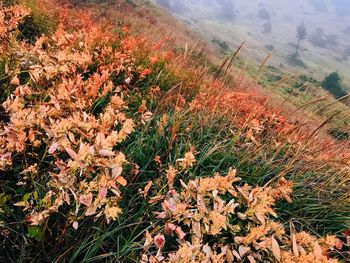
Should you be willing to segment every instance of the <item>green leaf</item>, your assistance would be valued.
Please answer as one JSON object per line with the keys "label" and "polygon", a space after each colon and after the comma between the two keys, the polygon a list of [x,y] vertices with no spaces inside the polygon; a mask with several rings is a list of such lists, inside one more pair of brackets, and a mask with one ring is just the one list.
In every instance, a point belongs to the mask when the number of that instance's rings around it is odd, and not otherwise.
{"label": "green leaf", "polygon": [[28,226],[28,231],[27,236],[31,238],[33,238],[38,241],[41,241],[43,236],[43,234],[41,228],[37,226]]}
{"label": "green leaf", "polygon": [[0,196],[0,207],[5,205],[6,202],[10,199],[9,196],[4,193],[1,193]]}
{"label": "green leaf", "polygon": [[26,201],[24,202],[28,201],[29,197],[30,199],[31,193],[26,193],[23,197],[23,201]]}

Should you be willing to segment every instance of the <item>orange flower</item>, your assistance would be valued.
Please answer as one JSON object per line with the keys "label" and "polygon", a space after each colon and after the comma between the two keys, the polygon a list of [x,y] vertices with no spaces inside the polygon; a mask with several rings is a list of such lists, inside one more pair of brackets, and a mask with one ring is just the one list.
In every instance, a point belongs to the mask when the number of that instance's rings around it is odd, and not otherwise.
{"label": "orange flower", "polygon": [[152,65],[156,64],[159,60],[159,58],[157,57],[151,57],[150,60]]}
{"label": "orange flower", "polygon": [[183,169],[186,169],[188,167],[193,167],[193,165],[196,161],[194,154],[190,151],[186,153],[185,152],[185,156],[186,157],[175,160],[181,165]]}
{"label": "orange flower", "polygon": [[162,165],[161,158],[160,156],[156,156],[154,159],[154,160],[158,166],[161,166]]}
{"label": "orange flower", "polygon": [[170,167],[166,170],[166,174],[168,182],[169,189],[172,189],[173,187],[175,176],[176,178],[177,170],[172,166],[168,166]]}
{"label": "orange flower", "polygon": [[144,100],[142,100],[142,102],[138,109],[138,113],[142,113],[141,114],[145,112],[147,109],[146,105],[146,101]]}
{"label": "orange flower", "polygon": [[129,32],[129,28],[125,26],[123,28],[122,26],[122,31],[124,34],[128,34]]}
{"label": "orange flower", "polygon": [[152,73],[152,70],[150,69],[144,69],[140,74],[139,78],[142,79],[143,79],[148,75]]}

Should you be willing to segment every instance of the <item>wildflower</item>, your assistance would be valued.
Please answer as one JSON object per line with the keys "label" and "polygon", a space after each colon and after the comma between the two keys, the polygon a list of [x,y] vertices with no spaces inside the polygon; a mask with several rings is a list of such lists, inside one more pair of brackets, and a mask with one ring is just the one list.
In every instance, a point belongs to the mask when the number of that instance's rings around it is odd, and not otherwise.
{"label": "wildflower", "polygon": [[158,166],[161,166],[162,165],[161,158],[160,156],[156,156],[154,159],[154,160]]}
{"label": "wildflower", "polygon": [[38,173],[38,169],[37,164],[33,164],[35,165],[32,165],[27,168],[20,173],[22,175],[32,174],[36,174]]}
{"label": "wildflower", "polygon": [[132,120],[130,119],[128,119],[123,123],[122,130],[120,130],[126,134],[131,134],[133,130],[134,126],[134,124]]}
{"label": "wildflower", "polygon": [[125,103],[121,97],[117,95],[114,95],[111,99],[111,103],[110,101],[112,107],[116,110],[118,110],[122,109],[122,107]]}
{"label": "wildflower", "polygon": [[142,123],[145,124],[151,121],[153,116],[153,113],[148,111],[144,113],[143,113],[141,117]]}
{"label": "wildflower", "polygon": [[220,233],[222,229],[227,229],[227,217],[217,212],[211,211],[208,217],[208,218],[211,222],[210,229],[210,234],[212,235],[216,235]]}
{"label": "wildflower", "polygon": [[116,177],[116,180],[120,185],[125,186],[127,185],[127,182],[124,177],[123,177],[119,175],[119,176]]}
{"label": "wildflower", "polygon": [[139,113],[143,114],[147,109],[146,105],[146,101],[144,100],[142,100],[142,102],[138,109],[138,113]]}
{"label": "wildflower", "polygon": [[142,79],[143,79],[147,76],[152,73],[152,70],[150,69],[144,69],[140,74],[139,78]]}
{"label": "wildflower", "polygon": [[193,167],[193,165],[196,161],[194,154],[190,151],[186,153],[185,152],[185,157],[180,159],[175,160],[181,165],[183,169],[186,169],[188,167]]}
{"label": "wildflower", "polygon": [[162,134],[164,133],[164,131],[166,124],[168,121],[168,116],[167,114],[163,114],[159,122],[158,132]]}
{"label": "wildflower", "polygon": [[127,77],[125,80],[125,83],[129,85],[131,82],[132,78],[131,77]]}
{"label": "wildflower", "polygon": [[170,167],[166,170],[166,174],[168,182],[169,189],[172,189],[173,187],[175,176],[176,178],[177,170],[172,166],[168,166]]}
{"label": "wildflower", "polygon": [[281,259],[281,251],[280,247],[278,243],[272,235],[271,241],[272,239],[272,250],[273,254],[277,260],[278,261],[282,260]]}
{"label": "wildflower", "polygon": [[17,76],[17,75],[11,80],[10,84],[15,86],[19,86],[20,84],[20,82]]}
{"label": "wildflower", "polygon": [[33,213],[30,215],[26,217],[26,222],[27,222],[31,225],[38,225],[42,224],[47,217],[48,217],[48,213],[47,212],[43,212],[41,213]]}
{"label": "wildflower", "polygon": [[177,227],[176,225],[171,223],[167,223],[165,227],[165,231],[169,234],[171,234],[175,231]]}
{"label": "wildflower", "polygon": [[277,184],[273,190],[274,193],[273,194],[275,199],[283,197],[285,199],[290,203],[292,202],[290,195],[291,195],[292,191],[293,183],[290,181],[289,181],[282,177],[278,180]]}
{"label": "wildflower", "polygon": [[151,89],[151,94],[154,95],[159,95],[161,91],[159,86],[153,86]]}
{"label": "wildflower", "polygon": [[158,195],[156,196],[155,196],[151,198],[149,198],[151,199],[147,202],[151,204],[157,203],[165,198],[164,197],[163,195]]}
{"label": "wildflower", "polygon": [[108,204],[107,204],[104,209],[104,214],[106,218],[108,223],[111,221],[109,220],[116,220],[121,212],[122,211],[119,207],[115,206],[111,206]]}
{"label": "wildflower", "polygon": [[12,161],[11,154],[10,152],[1,153],[0,151],[0,170],[5,170],[5,168],[12,165]]}
{"label": "wildflower", "polygon": [[316,241],[315,237],[312,236],[304,231],[303,232],[297,233],[296,236],[296,240],[299,245],[304,246],[308,246],[312,245]]}
{"label": "wildflower", "polygon": [[251,251],[251,248],[246,246],[239,246],[238,251],[240,257],[244,257],[245,255]]}
{"label": "wildflower", "polygon": [[122,27],[122,32],[127,35],[129,32],[129,28],[125,26]]}
{"label": "wildflower", "polygon": [[145,242],[143,246],[145,250],[149,250],[148,249],[151,245],[153,243],[153,239],[148,230],[146,230],[146,235]]}
{"label": "wildflower", "polygon": [[88,207],[92,204],[93,196],[91,192],[85,195],[81,195],[79,198],[80,203],[81,203],[87,206]]}
{"label": "wildflower", "polygon": [[159,60],[159,57],[153,56],[155,57],[151,57],[150,60],[152,65],[156,64]]}
{"label": "wildflower", "polygon": [[106,198],[108,192],[108,188],[104,187],[100,187],[99,190],[98,195],[98,199],[103,200]]}
{"label": "wildflower", "polygon": [[156,246],[160,249],[164,247],[165,243],[165,239],[164,235],[159,234],[154,237],[154,242]]}
{"label": "wildflower", "polygon": [[153,181],[149,181],[146,186],[145,186],[143,191],[142,192],[145,199],[147,195],[153,184]]}
{"label": "wildflower", "polygon": [[79,223],[76,221],[75,220],[72,224],[73,227],[76,231],[78,229]]}
{"label": "wildflower", "polygon": [[180,240],[185,239],[183,238],[187,235],[186,234],[182,229],[182,228],[178,226],[178,228],[177,226],[175,232],[178,237]]}

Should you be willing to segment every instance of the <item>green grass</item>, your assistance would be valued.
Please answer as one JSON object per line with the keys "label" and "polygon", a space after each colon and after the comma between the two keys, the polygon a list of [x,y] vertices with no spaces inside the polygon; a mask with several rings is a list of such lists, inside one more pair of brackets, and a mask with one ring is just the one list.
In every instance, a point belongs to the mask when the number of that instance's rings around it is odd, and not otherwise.
{"label": "green grass", "polygon": [[[232,135],[230,131],[235,126],[230,126],[222,120],[215,120],[204,125],[200,116],[184,112],[173,114],[169,113],[169,121],[164,135],[156,130],[157,116],[149,126],[141,127],[121,146],[131,161],[137,163],[140,167],[140,172],[136,179],[128,178],[131,182],[123,191],[123,201],[121,205],[124,212],[118,220],[108,225],[101,222],[97,226],[92,226],[90,221],[82,223],[77,232],[70,230],[71,236],[64,238],[75,240],[68,243],[61,252],[68,250],[69,262],[93,262],[99,260],[105,262],[137,262],[137,258],[141,252],[145,230],[158,223],[154,213],[159,210],[159,204],[151,205],[136,191],[143,188],[150,179],[155,183],[148,195],[153,196],[166,193],[164,186],[166,184],[165,173],[166,166],[158,167],[153,159],[158,154],[164,164],[174,164],[176,159],[181,157],[193,145],[198,152],[196,165],[190,171],[177,178],[187,181],[196,177],[205,177],[217,172],[224,174],[230,166],[236,168],[243,181],[253,185],[266,185],[278,178],[281,174],[295,182],[293,203],[280,202],[277,207],[281,220],[286,223],[290,221],[294,222],[298,230],[304,230],[319,235],[334,233],[339,233],[345,228],[350,226],[348,194],[341,186],[341,180],[347,180],[345,171],[334,173],[325,167],[319,171],[314,171],[306,168],[307,164],[298,159],[292,146],[285,145],[279,149],[273,149],[270,144],[258,149],[254,146],[241,144],[239,136]],[[178,128],[178,139],[169,149],[169,129],[178,119],[182,120]],[[187,126],[192,124],[192,129],[189,133],[185,131]],[[174,187],[180,187],[178,180]]]}
{"label": "green grass", "polygon": [[[175,165],[177,159],[182,157],[192,146],[195,150],[196,160],[194,167],[178,176],[175,183],[175,188],[180,188],[179,178],[185,181],[198,177],[206,177],[217,173],[226,174],[230,167],[237,169],[238,176],[242,178],[242,183],[248,183],[255,186],[267,186],[282,176],[294,182],[294,196],[292,205],[285,202],[278,203],[277,208],[283,223],[293,222],[299,230],[305,230],[320,236],[331,233],[340,233],[345,229],[350,227],[350,203],[348,170],[335,167],[328,163],[309,163],[304,157],[315,153],[309,151],[307,143],[298,145],[285,138],[269,132],[259,137],[260,144],[255,144],[246,139],[247,127],[238,125],[228,119],[223,115],[209,116],[204,113],[194,113],[185,108],[176,111],[173,104],[164,105],[164,100],[175,87],[191,87],[185,95],[188,102],[197,95],[201,86],[208,84],[201,81],[193,82],[199,76],[189,76],[188,71],[176,75],[164,62],[160,62],[153,67],[153,72],[145,80],[134,83],[127,95],[128,107],[127,115],[139,119],[137,110],[143,99],[147,101],[148,110],[154,113],[152,121],[145,124],[139,123],[128,140],[115,147],[125,154],[130,162],[138,165],[140,170],[137,175],[125,175],[129,184],[121,189],[123,197],[120,203],[123,212],[116,222],[108,224],[102,219],[94,220],[90,218],[80,221],[78,229],[74,230],[65,215],[68,210],[65,206],[49,220],[42,228],[28,227],[24,221],[24,213],[18,209],[12,211],[10,203],[21,201],[26,194],[44,196],[47,178],[30,178],[32,184],[30,190],[16,185],[24,161],[21,155],[14,161],[17,165],[12,172],[1,178],[1,187],[5,194],[0,194],[0,207],[5,211],[5,215],[1,214],[1,220],[11,224],[4,224],[10,238],[3,241],[4,250],[0,252],[0,257],[15,259],[22,262],[138,262],[144,240],[145,231],[161,224],[154,213],[160,210],[160,203],[150,204],[139,192],[151,179],[155,185],[150,190],[149,197],[167,193],[165,171],[169,165]],[[249,63],[245,72],[253,78],[259,73],[257,80],[264,86],[298,107],[305,105],[312,100],[312,94],[298,89],[299,85],[309,82],[313,85],[317,84],[311,79],[298,79],[290,85],[275,86],[283,78],[278,70],[272,68],[259,72],[258,67]],[[331,107],[338,108],[343,104],[331,100],[307,107],[309,114],[316,114],[321,104],[328,110],[319,116],[327,117],[332,114]],[[96,115],[102,112],[109,99],[108,95],[95,102],[90,111]],[[191,53],[192,57],[187,63],[198,68],[206,59],[203,53]],[[40,149],[40,163],[42,170],[53,161],[45,153],[48,149]],[[159,84],[163,95],[159,98],[149,93],[149,88]],[[169,117],[163,131],[159,131],[159,122],[164,113]],[[208,62],[209,68],[205,69],[205,74],[216,74],[218,67]],[[142,55],[136,63],[141,66],[149,66]],[[243,69],[244,65],[243,59],[236,59],[236,65]],[[159,167],[153,159],[159,155],[163,164]],[[114,84],[120,84],[123,77],[114,79]],[[275,144],[274,140],[281,142],[280,146]]]}

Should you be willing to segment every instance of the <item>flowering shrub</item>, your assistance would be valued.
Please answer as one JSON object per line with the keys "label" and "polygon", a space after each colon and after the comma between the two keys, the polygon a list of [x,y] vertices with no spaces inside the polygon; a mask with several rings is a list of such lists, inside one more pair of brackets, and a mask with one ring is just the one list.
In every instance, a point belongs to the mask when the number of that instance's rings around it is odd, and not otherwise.
{"label": "flowering shrub", "polygon": [[[158,250],[156,256],[144,252],[141,262],[246,262],[259,262],[267,259],[271,262],[338,262],[337,260],[329,259],[327,255],[329,250],[333,249],[337,240],[334,236],[318,239],[304,232],[296,233],[292,224],[290,230],[290,238],[286,234],[283,225],[276,220],[277,215],[274,209],[276,200],[283,198],[291,203],[292,184],[282,177],[273,187],[258,187],[254,188],[246,184],[240,187],[237,183],[242,179],[236,177],[236,171],[231,169],[225,177],[217,174],[211,177],[192,179],[187,184],[181,180],[181,190],[177,191],[170,186],[174,183],[169,183],[170,190],[162,203],[162,212],[158,213],[158,218],[164,219],[163,234],[158,234],[153,238],[147,231],[144,247],[145,251],[151,251],[150,247],[153,243]],[[177,250],[168,254],[162,252],[167,243],[167,239],[175,235],[178,243]]]}
{"label": "flowering shrub", "polygon": [[[3,104],[8,120],[0,123],[2,131],[0,135],[0,170],[9,170],[15,165],[21,176],[20,184],[28,186],[30,196],[14,204],[28,213],[27,222],[32,225],[42,224],[49,215],[58,211],[64,204],[71,207],[71,221],[94,215],[96,217],[104,216],[108,221],[116,219],[121,212],[117,202],[121,199],[120,186],[127,186],[127,181],[122,175],[124,166],[128,163],[124,153],[115,150],[115,146],[123,142],[134,130],[134,121],[126,115],[127,105],[124,100],[130,81],[139,70],[133,64],[131,56],[131,48],[135,49],[138,41],[128,44],[123,40],[122,50],[115,50],[110,45],[116,39],[111,35],[102,31],[98,26],[76,32],[67,33],[61,24],[56,33],[49,37],[43,36],[36,41],[35,46],[30,46],[20,43],[19,63],[11,69],[13,92]],[[9,9],[1,9],[0,17],[5,18],[2,22],[11,24],[1,31],[2,46],[9,44],[10,39],[5,38],[10,28],[15,26],[26,13],[23,8],[16,6]],[[32,180],[49,177],[46,194],[42,197],[30,185]],[[12,160],[19,155],[25,162],[17,163]],[[28,73],[28,79],[23,79],[23,69]]]}

